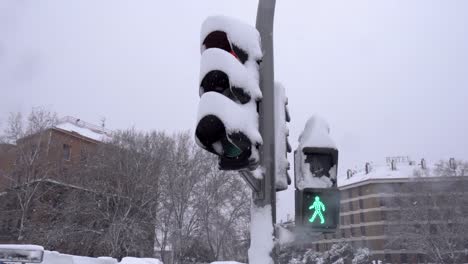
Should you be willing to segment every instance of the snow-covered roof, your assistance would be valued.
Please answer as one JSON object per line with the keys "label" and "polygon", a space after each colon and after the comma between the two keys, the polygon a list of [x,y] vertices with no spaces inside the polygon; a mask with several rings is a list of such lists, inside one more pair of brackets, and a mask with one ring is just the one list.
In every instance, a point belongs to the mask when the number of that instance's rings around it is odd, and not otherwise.
{"label": "snow-covered roof", "polygon": [[68,116],[59,120],[58,124],[54,127],[56,128],[70,132],[79,134],[80,135],[91,139],[97,141],[106,141],[110,140],[111,136],[111,131],[102,127],[88,123],[77,118]]}
{"label": "snow-covered roof", "polygon": [[393,170],[391,164],[376,165],[369,163],[369,170],[367,174],[364,166],[359,170],[350,170],[349,176],[347,171],[338,178],[338,187],[343,187],[369,180],[387,180],[404,179],[422,177],[460,176],[467,176],[468,169],[466,165],[458,166],[452,170],[448,168],[442,171],[436,166],[436,162],[431,164],[424,162],[424,169],[421,163],[413,162],[409,163],[395,163],[395,166]]}

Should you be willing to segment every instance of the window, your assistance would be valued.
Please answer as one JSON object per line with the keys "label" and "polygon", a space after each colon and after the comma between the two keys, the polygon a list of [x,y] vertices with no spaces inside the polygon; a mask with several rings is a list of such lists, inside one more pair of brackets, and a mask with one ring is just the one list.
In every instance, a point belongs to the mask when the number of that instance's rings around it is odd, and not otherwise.
{"label": "window", "polygon": [[401,254],[401,262],[404,263],[408,263],[407,258],[407,254]]}
{"label": "window", "polygon": [[363,201],[361,198],[359,201],[359,208],[362,209],[364,208]]}
{"label": "window", "polygon": [[343,226],[345,222],[344,221],[344,216],[343,215],[339,218],[341,218],[341,223]]}
{"label": "window", "polygon": [[353,211],[353,201],[349,202],[349,207],[350,211]]}
{"label": "window", "polygon": [[354,216],[352,213],[350,216],[351,220],[351,224],[354,224]]}
{"label": "window", "polygon": [[386,203],[385,202],[383,197],[382,196],[379,200],[380,202],[380,206],[383,207],[384,207]]}
{"label": "window", "polygon": [[366,228],[363,226],[360,227],[361,234],[362,236],[366,236]]}
{"label": "window", "polygon": [[385,254],[385,262],[386,262],[390,263],[391,261],[391,255],[389,254]]}
{"label": "window", "polygon": [[66,144],[63,144],[63,159],[69,161],[71,157],[71,146]]}
{"label": "window", "polygon": [[365,222],[364,218],[364,214],[362,211],[360,214],[360,221],[361,223]]}

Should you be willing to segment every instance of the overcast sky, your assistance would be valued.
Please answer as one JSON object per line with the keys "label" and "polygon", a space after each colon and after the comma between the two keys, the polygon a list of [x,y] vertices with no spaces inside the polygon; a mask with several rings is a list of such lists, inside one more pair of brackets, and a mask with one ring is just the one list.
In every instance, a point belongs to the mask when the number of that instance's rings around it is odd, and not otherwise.
{"label": "overcast sky", "polygon": [[[328,121],[340,152],[340,175],[352,167],[362,167],[367,160],[384,164],[386,156],[407,155],[417,160],[423,157],[430,161],[450,158],[468,159],[468,0],[388,0],[384,1],[278,0],[275,21],[275,76],[286,88],[292,120],[290,127],[290,140],[294,148],[307,119],[313,114],[319,114]],[[71,115],[96,124],[104,116],[109,129],[125,129],[133,126],[138,129],[176,131],[194,129],[198,101],[200,25],[207,16],[220,14],[236,17],[254,25],[257,2],[252,0],[147,1],[87,0],[73,1],[55,0],[1,0],[0,5],[0,123],[4,123],[9,111],[29,112],[32,106],[45,106],[62,116]],[[280,197],[280,219],[294,211],[292,191]]]}

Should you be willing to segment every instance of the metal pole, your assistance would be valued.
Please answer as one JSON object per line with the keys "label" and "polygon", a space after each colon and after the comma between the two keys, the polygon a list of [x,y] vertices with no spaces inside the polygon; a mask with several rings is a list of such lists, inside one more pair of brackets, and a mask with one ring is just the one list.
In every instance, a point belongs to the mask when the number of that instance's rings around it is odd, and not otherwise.
{"label": "metal pole", "polygon": [[[274,15],[276,0],[259,0],[257,14],[256,27],[260,34],[261,38],[263,57],[260,67],[260,86],[263,96],[259,109],[260,113],[260,120],[259,124],[260,130],[263,140],[263,144],[260,151],[260,163],[264,170],[262,189],[264,195],[262,197],[258,195],[254,195],[254,204],[258,207],[264,207],[271,204],[272,218],[272,224],[274,229],[276,221],[276,201],[275,178],[276,173],[275,140],[275,117],[274,100],[275,96],[274,81],[274,67],[273,44],[273,31]],[[274,249],[271,255],[275,263],[279,263],[278,262],[276,253]]]}

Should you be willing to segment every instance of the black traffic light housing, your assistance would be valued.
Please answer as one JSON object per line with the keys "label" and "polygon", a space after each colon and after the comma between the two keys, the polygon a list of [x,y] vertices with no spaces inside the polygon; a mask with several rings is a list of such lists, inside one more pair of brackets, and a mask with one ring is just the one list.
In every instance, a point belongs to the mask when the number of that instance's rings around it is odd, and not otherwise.
{"label": "black traffic light housing", "polygon": [[258,79],[258,64],[261,60],[262,55],[258,31],[250,26],[239,21],[224,17],[210,17],[202,24],[201,41],[201,65],[199,89],[200,100],[197,125],[195,131],[196,143],[208,151],[218,156],[219,162],[219,169],[226,170],[254,169],[258,166],[259,160],[258,150],[262,141],[258,128],[258,104],[262,97]]}

